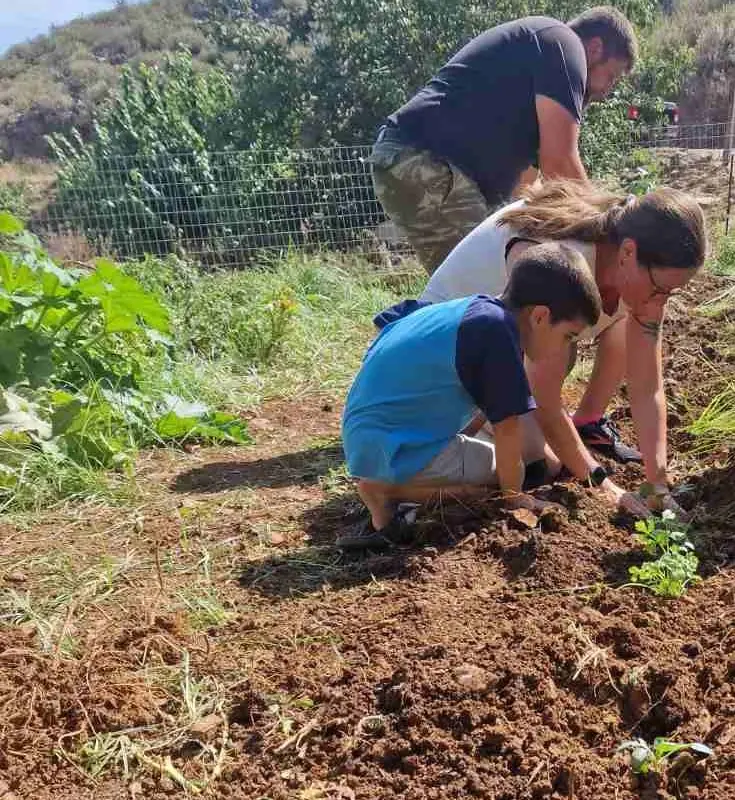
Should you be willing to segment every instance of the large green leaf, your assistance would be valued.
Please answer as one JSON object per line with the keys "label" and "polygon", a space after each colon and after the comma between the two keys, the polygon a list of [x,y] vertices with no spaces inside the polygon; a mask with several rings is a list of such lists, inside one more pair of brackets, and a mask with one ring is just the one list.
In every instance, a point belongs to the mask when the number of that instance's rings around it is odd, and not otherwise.
{"label": "large green leaf", "polygon": [[85,404],[84,399],[76,397],[56,408],[52,415],[51,420],[53,435],[58,436],[64,434],[77,419]]}
{"label": "large green leaf", "polygon": [[21,233],[24,229],[23,223],[13,215],[6,211],[0,211],[0,235],[12,236]]}
{"label": "large green leaf", "polygon": [[32,330],[22,325],[0,331],[0,385],[9,386],[27,380],[33,389],[46,384],[54,372],[54,364],[52,355],[54,340],[42,331]]}
{"label": "large green leaf", "polygon": [[80,280],[77,285],[78,289],[87,296],[97,298],[101,303],[106,319],[105,330],[110,333],[136,329],[138,317],[148,326],[165,334],[170,332],[169,313],[156,297],[143,289],[135,279],[125,274],[112,262],[106,259],[99,259],[96,263],[96,269],[92,274]]}
{"label": "large green leaf", "polygon": [[24,347],[28,337],[29,330],[23,326],[0,330],[0,386],[8,387],[18,383],[21,378],[21,372]]}
{"label": "large green leaf", "polygon": [[245,422],[231,415],[220,412],[208,414],[202,417],[190,416],[180,416],[173,411],[169,411],[154,422],[154,428],[160,439],[173,441],[198,440],[209,442],[224,442],[236,444],[245,444],[252,441]]}
{"label": "large green leaf", "polygon": [[40,283],[36,274],[33,270],[25,261],[17,262],[12,259],[7,253],[0,252],[0,285],[4,290],[10,294],[15,294],[22,291],[38,293],[40,287]]}

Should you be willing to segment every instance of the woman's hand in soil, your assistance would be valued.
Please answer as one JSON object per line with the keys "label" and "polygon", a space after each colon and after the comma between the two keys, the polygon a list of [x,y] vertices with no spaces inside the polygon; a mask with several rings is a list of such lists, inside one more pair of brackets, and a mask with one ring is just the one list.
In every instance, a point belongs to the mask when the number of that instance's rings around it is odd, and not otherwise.
{"label": "woman's hand in soil", "polygon": [[687,522],[690,518],[690,514],[683,509],[673,497],[666,484],[657,484],[652,486],[651,484],[644,484],[641,489],[640,495],[644,497],[650,513],[655,513],[659,514],[663,511],[668,510],[675,514],[678,519],[683,522]]}
{"label": "woman's hand in soil", "polygon": [[645,518],[649,516],[651,512],[646,503],[640,496],[632,492],[628,492],[615,484],[607,477],[600,486],[600,490],[607,501],[613,506],[619,510],[624,511],[638,518]]}

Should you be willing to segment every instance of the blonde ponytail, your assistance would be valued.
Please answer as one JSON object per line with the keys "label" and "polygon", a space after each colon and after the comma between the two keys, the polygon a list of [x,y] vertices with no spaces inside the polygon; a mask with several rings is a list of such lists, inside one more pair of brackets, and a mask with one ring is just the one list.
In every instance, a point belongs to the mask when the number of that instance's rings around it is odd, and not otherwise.
{"label": "blonde ponytail", "polygon": [[611,242],[618,243],[628,237],[636,242],[640,261],[648,266],[694,268],[702,265],[706,249],[706,233],[703,212],[692,196],[673,189],[661,188],[640,197],[612,193],[583,182],[568,180],[553,180],[528,189],[524,196],[525,204],[502,214],[500,225],[510,225],[525,237],[541,241],[558,240],[575,240],[593,243]]}

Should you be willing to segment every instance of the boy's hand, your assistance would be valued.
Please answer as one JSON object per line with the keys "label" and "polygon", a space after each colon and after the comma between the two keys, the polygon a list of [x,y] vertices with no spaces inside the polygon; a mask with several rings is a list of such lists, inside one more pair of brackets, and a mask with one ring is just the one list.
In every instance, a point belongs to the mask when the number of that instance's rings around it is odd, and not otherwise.
{"label": "boy's hand", "polygon": [[564,507],[550,501],[541,500],[531,495],[524,493],[518,493],[505,499],[505,504],[507,508],[511,510],[523,508],[536,514],[540,514],[547,510],[555,509],[560,510]]}

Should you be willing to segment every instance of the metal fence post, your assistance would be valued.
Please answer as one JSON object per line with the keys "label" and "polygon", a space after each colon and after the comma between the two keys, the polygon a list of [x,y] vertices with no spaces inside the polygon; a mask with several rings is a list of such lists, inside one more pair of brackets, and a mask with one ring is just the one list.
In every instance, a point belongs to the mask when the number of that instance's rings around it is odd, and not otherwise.
{"label": "metal fence post", "polygon": [[735,155],[731,152],[729,159],[729,173],[728,188],[727,207],[725,225],[725,235],[729,236],[729,227],[731,212],[732,191],[733,183],[733,170],[735,159]]}

